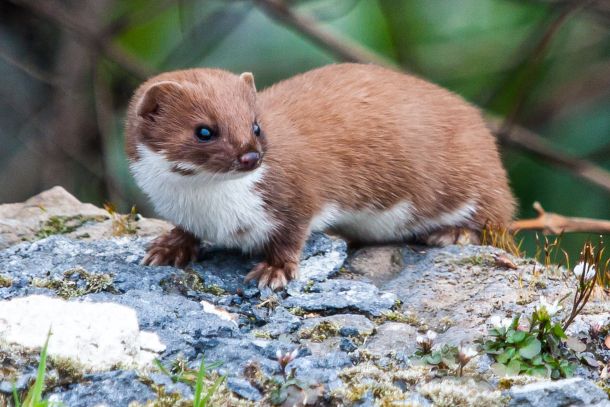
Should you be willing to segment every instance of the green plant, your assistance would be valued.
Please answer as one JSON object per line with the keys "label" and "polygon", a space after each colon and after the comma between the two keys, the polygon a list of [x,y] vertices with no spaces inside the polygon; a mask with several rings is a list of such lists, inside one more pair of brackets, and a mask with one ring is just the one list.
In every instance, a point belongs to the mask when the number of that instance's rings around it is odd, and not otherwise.
{"label": "green plant", "polygon": [[43,400],[42,396],[44,389],[47,360],[47,352],[49,340],[52,332],[49,330],[46,340],[41,350],[40,357],[39,366],[38,366],[36,379],[33,385],[28,392],[22,403],[20,400],[19,394],[13,384],[13,400],[16,407],[46,407],[52,405],[57,405],[60,403],[52,403],[47,400]]}
{"label": "green plant", "polygon": [[193,402],[193,407],[207,407],[215,393],[226,378],[226,376],[220,376],[214,380],[211,384],[206,384],[206,379],[208,379],[208,372],[221,366],[223,362],[215,362],[206,366],[205,357],[202,356],[201,362],[198,371],[188,368],[186,361],[182,359],[177,359],[173,364],[171,370],[167,369],[158,359],[154,361],[159,370],[168,376],[172,381],[185,383],[193,388],[194,397]]}
{"label": "green plant", "polygon": [[567,338],[560,323],[552,321],[551,317],[557,313],[561,308],[558,300],[552,304],[547,302],[545,298],[541,297],[540,303],[536,308],[529,321],[529,329],[525,330],[520,324],[522,316],[516,316],[511,320],[505,319],[491,328],[488,333],[493,338],[483,343],[483,349],[495,359],[494,370],[499,373],[508,375],[525,374],[548,377],[555,379],[572,376],[575,366],[567,360],[574,355],[561,341]]}

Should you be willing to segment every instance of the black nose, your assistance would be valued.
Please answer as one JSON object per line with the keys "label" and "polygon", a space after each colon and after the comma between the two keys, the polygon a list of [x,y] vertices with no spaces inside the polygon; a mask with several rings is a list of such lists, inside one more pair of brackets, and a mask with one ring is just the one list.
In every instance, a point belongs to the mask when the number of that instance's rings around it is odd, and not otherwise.
{"label": "black nose", "polygon": [[260,158],[261,158],[260,153],[256,152],[248,152],[239,157],[239,160],[241,167],[242,170],[250,170],[254,168],[259,164]]}

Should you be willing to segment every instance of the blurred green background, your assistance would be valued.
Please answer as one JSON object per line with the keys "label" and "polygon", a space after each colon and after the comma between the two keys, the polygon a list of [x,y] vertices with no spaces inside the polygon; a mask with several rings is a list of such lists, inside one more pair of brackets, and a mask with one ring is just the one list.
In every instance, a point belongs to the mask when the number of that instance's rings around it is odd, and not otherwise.
{"label": "blurred green background", "polygon": [[[253,71],[259,89],[291,75],[338,60],[327,50],[266,14],[260,1],[178,0],[1,0],[0,11],[0,203],[21,201],[53,185],[62,185],[80,199],[100,205],[108,200],[125,212],[134,203],[144,215],[154,215],[144,196],[137,190],[128,171],[123,146],[123,122],[126,104],[134,88],[148,75],[165,70],[196,66],[224,68],[236,72]],[[282,2],[294,12],[311,17],[321,26],[384,57],[411,72],[453,90],[488,113],[507,118],[545,138],[556,150],[586,159],[610,172],[610,1],[411,0],[304,0]],[[532,203],[539,200],[546,210],[566,215],[610,219],[610,191],[592,184],[559,167],[512,147],[502,146],[503,158],[521,206],[519,217],[533,217]],[[569,236],[566,246],[576,249],[583,236]],[[525,243],[531,251],[532,238]]]}

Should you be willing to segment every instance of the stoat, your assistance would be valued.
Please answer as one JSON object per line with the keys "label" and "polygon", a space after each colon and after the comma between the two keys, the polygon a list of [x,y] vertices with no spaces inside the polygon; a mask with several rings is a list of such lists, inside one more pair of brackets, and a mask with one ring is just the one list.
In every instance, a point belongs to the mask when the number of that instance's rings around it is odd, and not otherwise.
{"label": "stoat", "polygon": [[245,280],[257,279],[260,287],[281,288],[297,276],[300,252],[311,231],[330,231],[358,244],[376,243],[414,239],[433,245],[450,244],[462,239],[476,243],[484,224],[505,225],[511,221],[516,206],[494,141],[478,110],[451,92],[416,77],[372,65],[336,64],[309,71],[257,92],[252,73],[235,74],[217,69],[191,69],[164,73],[147,80],[136,91],[130,103],[126,123],[126,146],[131,169],[137,183],[149,197],[157,212],[177,226],[151,243],[144,264],[184,266],[196,257],[201,239],[246,252],[263,252],[265,260],[254,267]]}

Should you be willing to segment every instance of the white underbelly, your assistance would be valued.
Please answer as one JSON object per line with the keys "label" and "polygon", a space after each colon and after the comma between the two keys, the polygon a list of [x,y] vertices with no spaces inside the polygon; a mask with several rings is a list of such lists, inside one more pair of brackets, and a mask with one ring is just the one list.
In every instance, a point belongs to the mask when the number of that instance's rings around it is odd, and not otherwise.
{"label": "white underbelly", "polygon": [[336,204],[328,204],[313,218],[309,228],[313,231],[322,231],[331,229],[349,238],[367,242],[381,242],[408,239],[430,231],[444,227],[461,225],[470,220],[476,208],[472,202],[468,202],[456,209],[433,218],[419,217],[411,202],[401,202],[386,210],[368,209],[354,211],[342,209]]}

